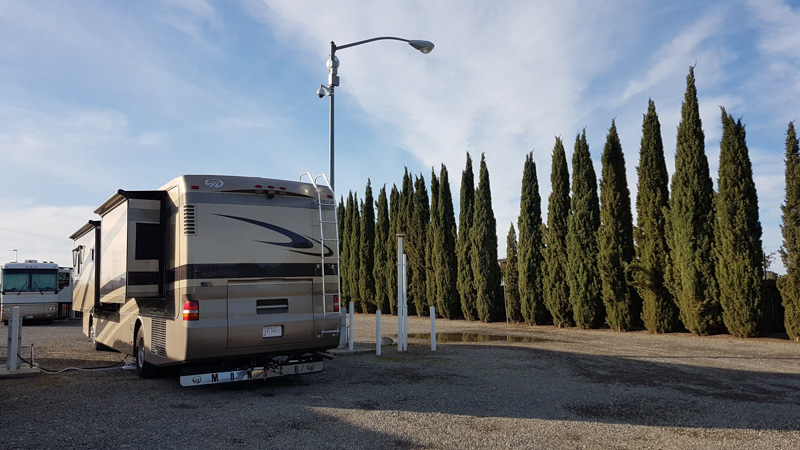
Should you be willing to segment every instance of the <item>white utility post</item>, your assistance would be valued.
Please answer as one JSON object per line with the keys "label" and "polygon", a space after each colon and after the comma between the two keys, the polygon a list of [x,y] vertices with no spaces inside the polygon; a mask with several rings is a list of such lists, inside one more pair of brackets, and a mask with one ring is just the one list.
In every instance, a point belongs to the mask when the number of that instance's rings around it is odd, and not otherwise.
{"label": "white utility post", "polygon": [[376,313],[376,356],[381,356],[382,339],[381,334],[381,310],[377,310]]}
{"label": "white utility post", "polygon": [[19,352],[21,343],[21,321],[19,311],[19,306],[14,306],[12,311],[12,316],[8,322],[7,361],[7,370],[10,372],[14,372],[20,368]]}
{"label": "white utility post", "polygon": [[403,351],[407,351],[408,343],[408,315],[407,292],[407,255],[403,253],[402,257],[403,275],[402,283],[403,287],[402,291],[403,313]]}
{"label": "white utility post", "polygon": [[351,352],[354,347],[353,339],[354,333],[353,327],[354,323],[354,302],[349,302],[349,318],[348,341],[348,348]]}
{"label": "white utility post", "polygon": [[431,349],[432,351],[436,351],[436,343],[435,320],[435,307],[430,305],[431,334]]}
{"label": "white utility post", "polygon": [[403,327],[407,323],[404,319],[405,278],[405,256],[403,248],[403,240],[404,234],[397,234],[398,249],[397,270],[397,278],[398,282],[397,289],[397,303],[398,325],[398,332],[397,347],[398,351],[404,351],[403,337],[408,334]]}

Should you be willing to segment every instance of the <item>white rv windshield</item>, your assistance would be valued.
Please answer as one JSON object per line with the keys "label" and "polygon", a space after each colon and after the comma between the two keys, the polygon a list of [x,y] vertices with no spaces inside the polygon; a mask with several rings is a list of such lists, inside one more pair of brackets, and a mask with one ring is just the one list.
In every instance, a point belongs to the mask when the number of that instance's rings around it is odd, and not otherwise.
{"label": "white rv windshield", "polygon": [[57,291],[57,269],[4,269],[2,284],[4,292],[25,292],[48,291]]}

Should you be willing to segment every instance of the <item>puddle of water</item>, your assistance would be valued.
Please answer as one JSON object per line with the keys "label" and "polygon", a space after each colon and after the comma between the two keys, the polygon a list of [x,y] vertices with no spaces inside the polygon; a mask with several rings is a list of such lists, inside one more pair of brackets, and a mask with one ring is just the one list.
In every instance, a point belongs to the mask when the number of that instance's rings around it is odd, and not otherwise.
{"label": "puddle of water", "polygon": [[[475,343],[480,342],[502,342],[525,343],[543,342],[545,339],[530,337],[499,335],[472,333],[436,333],[436,339],[437,343],[457,342]],[[430,340],[431,333],[417,333],[408,335],[410,339],[423,339]]]}

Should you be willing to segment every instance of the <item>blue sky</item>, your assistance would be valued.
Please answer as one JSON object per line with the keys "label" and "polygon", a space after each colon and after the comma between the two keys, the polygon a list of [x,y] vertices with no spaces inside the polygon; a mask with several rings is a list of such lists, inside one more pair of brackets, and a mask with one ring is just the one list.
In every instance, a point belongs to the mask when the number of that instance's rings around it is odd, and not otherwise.
{"label": "blue sky", "polygon": [[[502,257],[509,224],[517,220],[524,155],[533,150],[545,212],[550,189],[550,159],[555,135],[564,139],[569,159],[576,134],[585,127],[598,174],[602,149],[611,121],[615,119],[625,153],[629,184],[634,200],[641,126],[649,97],[654,100],[660,118],[668,168],[673,173],[676,131],[689,66],[694,64],[707,154],[716,187],[721,130],[719,105],[744,122],[758,192],[765,252],[774,252],[781,246],[780,207],[784,197],[783,159],[786,128],[800,113],[800,3],[776,0],[672,1],[393,1],[237,1],[172,0],[131,2],[79,0],[69,2],[0,0],[0,163],[4,187],[0,192],[0,259],[28,259],[51,260],[71,266],[69,235],[94,216],[91,212],[118,189],[154,189],[178,175],[191,173],[245,175],[295,180],[301,172],[325,173],[328,165],[328,101],[314,94],[327,79],[326,63],[332,39],[340,45],[381,35],[433,41],[437,49],[425,56],[402,42],[381,41],[339,51],[341,84],[336,93],[336,186],[338,192],[363,191],[368,177],[376,188],[401,182],[404,166],[430,180],[431,167],[448,166],[453,194],[457,200],[467,150],[476,162],[486,153]],[[784,272],[778,259],[773,269]]]}

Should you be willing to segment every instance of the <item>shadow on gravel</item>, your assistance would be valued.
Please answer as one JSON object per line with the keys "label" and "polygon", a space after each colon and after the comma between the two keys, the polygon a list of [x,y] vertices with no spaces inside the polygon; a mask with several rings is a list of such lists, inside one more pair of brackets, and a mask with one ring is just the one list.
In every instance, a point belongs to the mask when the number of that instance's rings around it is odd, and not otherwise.
{"label": "shadow on gravel", "polygon": [[[797,431],[800,427],[800,375],[723,369],[671,363],[636,360],[628,357],[590,355],[557,351],[496,346],[460,346],[448,348],[439,355],[423,354],[398,356],[388,355],[387,363],[373,357],[361,357],[346,384],[347,388],[338,401],[328,406],[356,409],[381,409],[474,416],[586,421],[651,426]],[[385,392],[396,394],[366,398],[358,392],[368,385],[381,387]]]}

